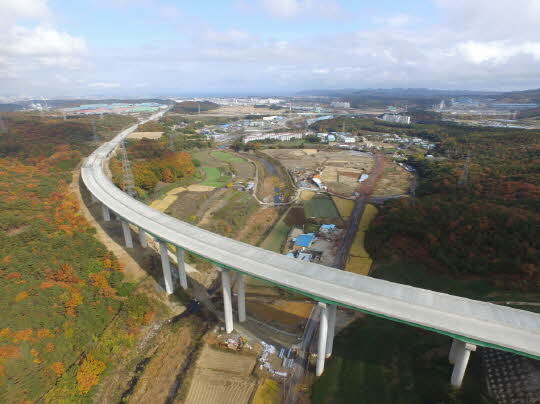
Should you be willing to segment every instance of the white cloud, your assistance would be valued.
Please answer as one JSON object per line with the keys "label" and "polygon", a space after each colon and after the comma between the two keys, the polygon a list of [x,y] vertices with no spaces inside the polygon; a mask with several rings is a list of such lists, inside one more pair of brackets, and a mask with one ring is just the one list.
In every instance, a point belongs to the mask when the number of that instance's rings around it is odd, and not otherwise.
{"label": "white cloud", "polygon": [[391,27],[402,27],[411,24],[415,19],[414,17],[408,14],[400,13],[389,17],[381,18],[376,18],[374,19],[376,23],[384,25]]}
{"label": "white cloud", "polygon": [[31,29],[15,26],[8,34],[8,40],[4,45],[4,51],[9,54],[27,56],[45,56],[84,55],[87,51],[86,42],[81,38],[75,37],[50,27],[40,26]]}
{"label": "white cloud", "polygon": [[264,12],[273,17],[281,19],[290,19],[302,16],[309,17],[335,18],[343,15],[342,9],[338,2],[334,0],[258,0],[257,3],[258,7]]}
{"label": "white cloud", "polygon": [[[60,70],[68,70],[77,69],[84,65],[88,51],[85,40],[57,29],[51,24],[52,14],[48,7],[46,0],[0,0],[0,77],[20,79],[23,84],[25,76],[33,78],[24,84],[31,85],[39,74],[43,79],[45,73],[50,74],[49,79],[55,80]],[[0,87],[6,88],[10,83],[0,82]]]}
{"label": "white cloud", "polygon": [[0,0],[0,21],[5,18],[6,20],[11,19],[26,19],[47,18],[49,14],[46,0]]}
{"label": "white cloud", "polygon": [[458,45],[457,48],[465,57],[469,61],[476,64],[487,62],[502,63],[506,62],[511,58],[520,55],[531,56],[535,59],[540,61],[540,42],[527,42],[519,44],[512,44],[505,41],[479,42],[477,41],[468,41]]}
{"label": "white cloud", "polygon": [[88,84],[88,87],[94,88],[107,89],[117,88],[121,87],[121,84],[120,83],[112,82],[94,82],[96,83],[92,83]]}

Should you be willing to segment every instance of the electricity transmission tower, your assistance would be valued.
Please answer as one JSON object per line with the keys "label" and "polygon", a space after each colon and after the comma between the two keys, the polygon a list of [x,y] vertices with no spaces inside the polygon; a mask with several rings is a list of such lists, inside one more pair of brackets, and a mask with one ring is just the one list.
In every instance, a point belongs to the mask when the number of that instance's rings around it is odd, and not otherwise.
{"label": "electricity transmission tower", "polygon": [[464,170],[460,177],[458,181],[458,185],[461,186],[467,186],[469,174],[469,170],[470,166],[471,156],[470,152],[468,152],[465,164]]}
{"label": "electricity transmission tower", "polygon": [[0,115],[0,134],[7,132],[7,126],[4,121],[1,114]]}
{"label": "electricity transmission tower", "polygon": [[174,143],[174,134],[171,130],[168,135],[168,149],[173,152],[177,151],[176,150],[176,147]]}
{"label": "electricity transmission tower", "polygon": [[100,140],[99,141],[99,136],[97,135],[95,119],[92,119],[92,127],[93,137],[93,141],[95,145],[98,145]]}
{"label": "electricity transmission tower", "polygon": [[123,173],[124,187],[126,192],[133,197],[137,196],[136,195],[134,180],[133,175],[130,164],[128,159],[126,147],[123,140],[120,145],[121,156]]}

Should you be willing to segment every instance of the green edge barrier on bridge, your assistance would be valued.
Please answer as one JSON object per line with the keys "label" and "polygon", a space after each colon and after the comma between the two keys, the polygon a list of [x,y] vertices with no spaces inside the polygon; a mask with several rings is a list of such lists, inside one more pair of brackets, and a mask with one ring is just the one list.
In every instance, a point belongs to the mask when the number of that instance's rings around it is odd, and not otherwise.
{"label": "green edge barrier on bridge", "polygon": [[396,322],[423,329],[443,335],[475,345],[504,351],[527,357],[536,360],[540,360],[540,356],[522,352],[499,345],[488,343],[445,331],[388,316],[378,313],[354,307],[327,299],[305,292],[300,291],[260,277],[248,274],[233,267],[223,264],[185,248],[177,246],[173,243],[156,236],[156,235],[143,229],[147,233],[151,235],[158,241],[162,241],[175,246],[175,248],[180,248],[219,267],[237,272],[264,282],[290,291],[310,298],[316,301],[324,303],[331,304],[357,311]]}

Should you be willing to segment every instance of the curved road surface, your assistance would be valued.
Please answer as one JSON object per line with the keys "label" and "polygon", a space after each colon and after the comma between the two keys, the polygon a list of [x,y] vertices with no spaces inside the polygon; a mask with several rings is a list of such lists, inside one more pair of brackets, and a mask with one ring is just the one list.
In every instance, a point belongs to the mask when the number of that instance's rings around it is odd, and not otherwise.
{"label": "curved road surface", "polygon": [[[438,332],[473,344],[492,347],[540,359],[540,315],[529,312],[399,284],[346,272],[317,264],[297,260],[217,235],[163,214],[134,199],[115,186],[103,172],[108,158],[122,140],[137,128],[136,125],[123,131],[112,140],[102,145],[87,158],[81,170],[83,181],[90,192],[100,201],[124,220],[137,226],[157,238],[180,247],[223,267],[246,274],[295,291],[320,301],[338,305]],[[154,115],[151,119],[159,118],[164,112]]]}

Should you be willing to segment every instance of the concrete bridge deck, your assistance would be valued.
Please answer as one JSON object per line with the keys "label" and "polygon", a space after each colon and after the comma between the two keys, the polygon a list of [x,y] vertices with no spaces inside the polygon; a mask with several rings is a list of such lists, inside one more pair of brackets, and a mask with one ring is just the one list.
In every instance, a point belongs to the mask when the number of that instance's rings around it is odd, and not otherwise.
{"label": "concrete bridge deck", "polygon": [[[311,297],[321,302],[342,306],[438,332],[468,343],[495,348],[524,355],[540,360],[540,315],[534,313],[367,277],[312,263],[297,260],[209,232],[161,213],[134,199],[115,186],[104,173],[104,164],[121,141],[137,128],[136,125],[123,131],[111,141],[104,144],[88,157],[81,170],[83,182],[91,193],[104,205],[121,217],[125,221],[131,223],[162,241],[175,245],[213,262],[218,266],[258,278]],[[150,118],[158,118],[163,112]]]}

